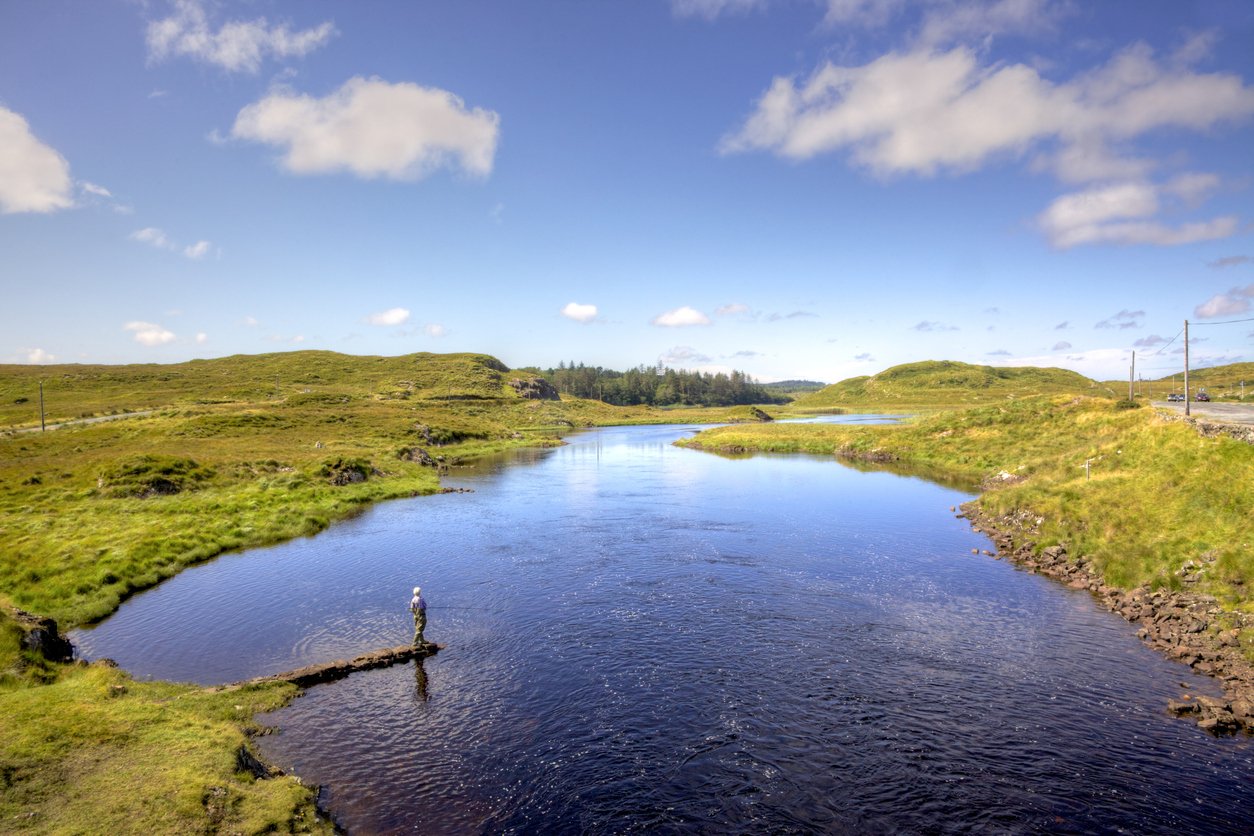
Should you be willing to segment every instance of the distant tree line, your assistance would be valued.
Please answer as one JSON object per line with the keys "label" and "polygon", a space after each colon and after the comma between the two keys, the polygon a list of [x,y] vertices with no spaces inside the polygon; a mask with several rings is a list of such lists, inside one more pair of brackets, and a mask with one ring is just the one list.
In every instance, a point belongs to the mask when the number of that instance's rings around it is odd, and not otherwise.
{"label": "distant tree line", "polygon": [[640,366],[623,372],[580,364],[562,362],[556,369],[550,368],[541,372],[562,394],[597,400],[619,406],[640,405],[666,406],[676,405],[724,406],[750,404],[787,403],[788,398],[775,395],[744,372],[734,370],[729,374],[671,369],[661,366]]}

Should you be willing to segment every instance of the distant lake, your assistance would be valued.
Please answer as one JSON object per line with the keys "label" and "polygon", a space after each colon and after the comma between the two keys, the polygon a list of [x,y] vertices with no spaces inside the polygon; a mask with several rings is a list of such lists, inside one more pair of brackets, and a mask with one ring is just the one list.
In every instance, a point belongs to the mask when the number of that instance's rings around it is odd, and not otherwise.
{"label": "distant lake", "polygon": [[1254,818],[1254,750],[1249,739],[1215,739],[1164,711],[1168,698],[1217,691],[1215,684],[1145,648],[1130,625],[1080,593],[971,550],[993,547],[948,510],[972,494],[912,476],[854,469],[824,457],[762,455],[730,459],[671,446],[695,426],[607,428],[573,435],[562,448],[516,452],[452,474],[446,483],[475,491],[381,504],[313,538],[217,559],[134,598],[100,626],[72,637],[88,657],[110,656],[135,675],[207,683],[232,681],[406,642],[413,635],[406,602],[419,583],[432,606],[427,636],[448,646],[423,664],[373,671],[316,688],[262,721],[283,731],[256,741],[272,761],[324,787],[323,801],[351,832],[617,833],[1016,832],[1244,833]]}

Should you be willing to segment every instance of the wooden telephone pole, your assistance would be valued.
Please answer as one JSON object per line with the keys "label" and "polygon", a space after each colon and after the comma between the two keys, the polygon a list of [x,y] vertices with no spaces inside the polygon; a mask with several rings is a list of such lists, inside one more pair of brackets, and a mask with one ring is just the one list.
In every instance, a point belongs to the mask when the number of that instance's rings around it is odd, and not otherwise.
{"label": "wooden telephone pole", "polygon": [[1132,351],[1129,381],[1129,389],[1128,400],[1133,402],[1134,398],[1135,365],[1135,356],[1136,352]]}
{"label": "wooden telephone pole", "polygon": [[46,431],[45,419],[44,396],[43,380],[39,380],[40,402],[40,410],[41,432]]}
{"label": "wooden telephone pole", "polygon": [[1189,323],[1187,319],[1184,322],[1184,385],[1185,407],[1185,416],[1191,415],[1189,391],[1189,336],[1188,331]]}

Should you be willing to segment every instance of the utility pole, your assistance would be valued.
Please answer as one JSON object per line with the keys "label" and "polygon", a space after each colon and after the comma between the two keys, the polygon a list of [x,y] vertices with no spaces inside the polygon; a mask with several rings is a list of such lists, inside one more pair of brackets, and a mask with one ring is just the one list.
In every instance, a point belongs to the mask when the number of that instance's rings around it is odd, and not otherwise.
{"label": "utility pole", "polygon": [[1128,400],[1133,402],[1134,398],[1135,368],[1135,351],[1132,352],[1129,381],[1129,389]]}
{"label": "utility pole", "polygon": [[1184,322],[1184,386],[1185,408],[1185,416],[1191,415],[1189,392],[1189,338],[1188,329],[1189,323],[1187,319]]}
{"label": "utility pole", "polygon": [[44,396],[43,381],[42,378],[39,382],[40,398],[40,410],[41,432],[46,431],[45,419]]}

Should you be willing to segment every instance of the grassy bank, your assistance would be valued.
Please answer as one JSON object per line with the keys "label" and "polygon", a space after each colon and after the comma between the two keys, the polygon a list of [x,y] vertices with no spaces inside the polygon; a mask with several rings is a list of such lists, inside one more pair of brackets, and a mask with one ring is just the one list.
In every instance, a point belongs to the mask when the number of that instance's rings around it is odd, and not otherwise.
{"label": "grassy bank", "polygon": [[265,832],[279,827],[286,832],[332,832],[328,821],[318,821],[311,791],[289,776],[259,779],[250,768],[247,732],[253,729],[253,716],[281,705],[295,693],[293,686],[271,685],[213,694],[191,686],[137,681],[108,665],[51,666],[16,648],[16,628],[0,606],[0,827],[2,833],[114,833]]}
{"label": "grassy bank", "polygon": [[704,431],[683,444],[707,450],[806,452],[869,460],[895,459],[946,470],[987,485],[979,504],[992,515],[1026,512],[1041,519],[1038,548],[1064,542],[1071,554],[1089,556],[1109,584],[1126,589],[1143,585],[1181,589],[1187,563],[1203,567],[1191,589],[1214,595],[1226,609],[1254,612],[1254,480],[1254,447],[1228,438],[1204,438],[1184,423],[1164,421],[1147,408],[1123,409],[1106,399],[1057,397],[1010,401],[1002,405],[933,414],[902,425],[854,426],[803,424],[721,428]]}
{"label": "grassy bank", "polygon": [[[295,352],[160,366],[0,366],[0,468],[0,832],[305,832],[329,829],[315,820],[312,791],[291,778],[255,778],[246,747],[254,715],[280,705],[295,693],[290,686],[265,686],[214,695],[184,684],[136,682],[111,667],[51,664],[18,647],[22,631],[4,613],[9,604],[58,619],[63,630],[105,617],[126,597],[226,550],[254,547],[314,533],[376,501],[439,491],[439,467],[510,447],[549,445],[574,428],[613,424],[756,421],[751,407],[687,410],[612,407],[595,401],[528,399],[534,380],[484,355],[414,355],[386,358]],[[149,411],[148,415],[37,432],[40,378],[48,422]]]}

